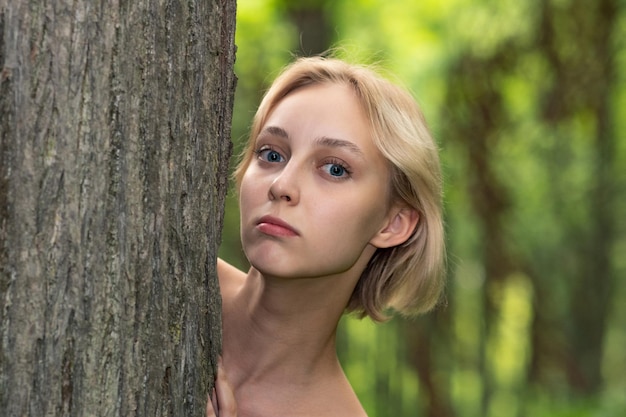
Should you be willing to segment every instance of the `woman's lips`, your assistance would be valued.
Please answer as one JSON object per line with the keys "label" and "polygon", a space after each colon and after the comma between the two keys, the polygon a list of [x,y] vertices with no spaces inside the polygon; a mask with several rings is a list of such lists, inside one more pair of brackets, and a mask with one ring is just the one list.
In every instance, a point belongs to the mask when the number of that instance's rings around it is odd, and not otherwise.
{"label": "woman's lips", "polygon": [[295,236],[299,235],[298,231],[292,227],[292,226],[278,218],[271,216],[263,216],[257,223],[257,229],[261,232],[268,235],[273,236],[280,236],[282,237]]}

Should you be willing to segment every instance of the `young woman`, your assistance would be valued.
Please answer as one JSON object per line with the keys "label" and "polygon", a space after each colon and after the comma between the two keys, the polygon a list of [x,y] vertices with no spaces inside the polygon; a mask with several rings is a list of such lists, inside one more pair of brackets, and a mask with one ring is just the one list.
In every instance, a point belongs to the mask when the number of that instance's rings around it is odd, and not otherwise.
{"label": "young woman", "polygon": [[441,202],[441,177],[437,148],[430,135],[422,115],[411,95],[368,69],[335,59],[301,58],[286,68],[269,89],[254,118],[249,144],[236,171],[240,203],[242,245],[252,268],[244,273],[220,260],[217,267],[223,299],[223,358],[219,368],[216,394],[206,408],[208,416],[232,417],[321,416],[353,417],[367,416],[343,372],[336,355],[335,342],[337,323],[346,311],[382,322],[390,308],[402,314],[417,314],[431,309],[437,302],[443,287],[444,245]]}

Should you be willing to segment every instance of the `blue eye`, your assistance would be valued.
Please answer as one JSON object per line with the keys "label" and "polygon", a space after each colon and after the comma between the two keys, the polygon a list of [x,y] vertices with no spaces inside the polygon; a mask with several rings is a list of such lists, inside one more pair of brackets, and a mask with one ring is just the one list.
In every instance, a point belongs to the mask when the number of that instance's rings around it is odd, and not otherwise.
{"label": "blue eye", "polygon": [[348,178],[350,174],[349,170],[343,165],[339,163],[335,162],[330,162],[332,163],[327,163],[323,165],[323,170],[332,177],[340,179]]}
{"label": "blue eye", "polygon": [[344,174],[345,170],[342,166],[334,164],[331,164],[329,168],[329,173],[333,176],[341,176]]}
{"label": "blue eye", "polygon": [[274,150],[270,149],[262,149],[256,152],[258,157],[258,158],[264,161],[272,163],[277,163],[282,162],[285,160],[283,156],[278,152]]}

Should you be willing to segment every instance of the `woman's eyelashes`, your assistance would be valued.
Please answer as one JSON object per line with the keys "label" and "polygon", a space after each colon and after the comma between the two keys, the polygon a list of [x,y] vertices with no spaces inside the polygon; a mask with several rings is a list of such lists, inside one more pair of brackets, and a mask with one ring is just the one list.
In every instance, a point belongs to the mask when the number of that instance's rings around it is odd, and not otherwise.
{"label": "woman's eyelashes", "polygon": [[284,157],[281,153],[274,149],[268,146],[263,146],[255,151],[258,159],[265,162],[274,163],[280,163],[285,161]]}
{"label": "woman's eyelashes", "polygon": [[[352,171],[348,165],[342,160],[335,158],[323,158],[317,166],[324,174],[334,180],[342,180],[351,178]],[[264,163],[271,164],[283,163],[287,162],[287,158],[278,150],[268,145],[263,145],[254,151],[258,160]]]}
{"label": "woman's eyelashes", "polygon": [[340,180],[350,178],[351,174],[351,170],[343,161],[336,159],[333,159],[324,161],[320,168],[328,175],[334,179]]}

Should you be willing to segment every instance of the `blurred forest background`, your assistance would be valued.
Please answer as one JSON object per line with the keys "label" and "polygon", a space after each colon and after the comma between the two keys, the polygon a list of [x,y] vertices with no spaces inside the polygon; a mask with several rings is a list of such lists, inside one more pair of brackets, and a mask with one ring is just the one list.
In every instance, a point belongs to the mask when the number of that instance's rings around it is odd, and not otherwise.
{"label": "blurred forest background", "polygon": [[[440,146],[446,182],[445,201],[449,262],[446,306],[413,321],[396,318],[383,324],[346,317],[339,330],[339,351],[346,372],[370,417],[626,416],[626,19],[625,0],[300,0],[238,0],[236,88],[233,140],[238,154],[263,91],[292,56],[316,54],[338,45],[349,60],[366,63],[374,62],[391,73],[414,93]],[[221,256],[240,267],[247,268],[239,246],[238,216],[235,192],[230,191]]]}

